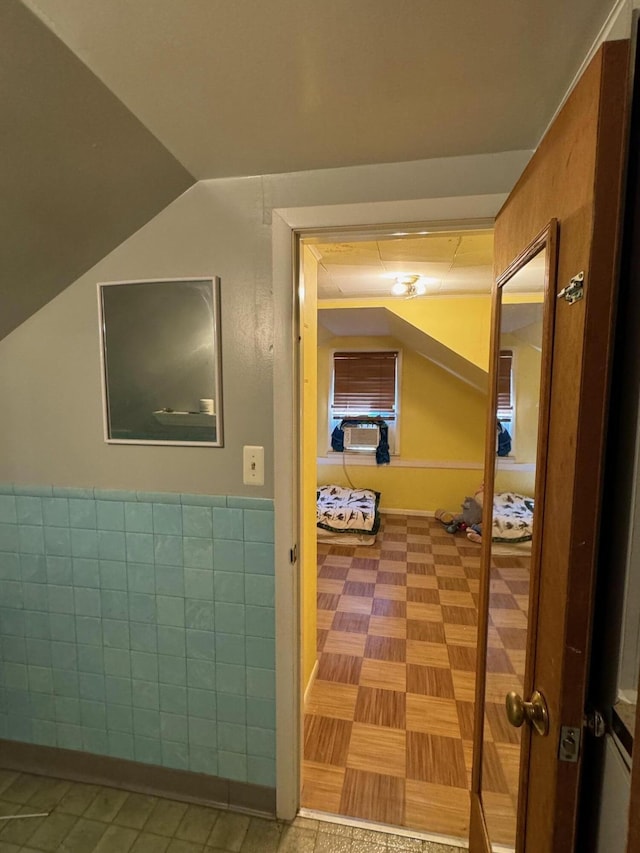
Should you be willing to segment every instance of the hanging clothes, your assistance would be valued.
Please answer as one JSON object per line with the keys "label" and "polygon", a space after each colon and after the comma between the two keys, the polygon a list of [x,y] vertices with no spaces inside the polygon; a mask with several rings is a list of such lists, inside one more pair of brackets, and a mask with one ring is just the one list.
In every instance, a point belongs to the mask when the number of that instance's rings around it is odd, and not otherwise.
{"label": "hanging clothes", "polygon": [[512,444],[510,435],[506,428],[497,420],[497,455],[501,457],[508,456],[511,451]]}

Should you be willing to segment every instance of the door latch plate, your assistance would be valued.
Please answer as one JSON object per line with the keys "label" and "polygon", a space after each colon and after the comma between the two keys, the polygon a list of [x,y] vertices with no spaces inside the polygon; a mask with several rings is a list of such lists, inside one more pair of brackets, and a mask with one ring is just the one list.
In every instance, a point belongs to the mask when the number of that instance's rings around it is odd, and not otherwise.
{"label": "door latch plate", "polygon": [[558,756],[560,761],[574,763],[578,761],[581,737],[581,730],[579,727],[565,726],[561,726],[559,749]]}

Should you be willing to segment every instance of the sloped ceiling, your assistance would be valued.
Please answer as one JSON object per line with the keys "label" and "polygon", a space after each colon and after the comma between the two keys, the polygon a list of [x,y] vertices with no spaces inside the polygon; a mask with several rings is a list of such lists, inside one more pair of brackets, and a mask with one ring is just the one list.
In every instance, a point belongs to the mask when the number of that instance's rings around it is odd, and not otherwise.
{"label": "sloped ceiling", "polygon": [[490,0],[481,4],[460,0],[326,0],[320,5],[310,0],[0,0],[1,227],[0,338],[12,330],[199,179],[282,172],[534,148],[606,18],[614,0]]}
{"label": "sloped ceiling", "polygon": [[197,178],[270,173],[535,148],[542,134],[613,5],[613,0],[329,0],[156,0],[25,0]]}
{"label": "sloped ceiling", "polygon": [[407,348],[416,352],[463,382],[484,393],[488,391],[488,374],[457,352],[406,320],[399,317],[385,308],[371,307],[372,308],[318,309],[319,341],[326,343],[332,337],[366,336],[383,337],[391,336]]}
{"label": "sloped ceiling", "polygon": [[19,0],[2,0],[0,7],[0,109],[1,121],[0,196],[0,338],[5,336],[194,183],[193,177],[95,75],[36,17]]}

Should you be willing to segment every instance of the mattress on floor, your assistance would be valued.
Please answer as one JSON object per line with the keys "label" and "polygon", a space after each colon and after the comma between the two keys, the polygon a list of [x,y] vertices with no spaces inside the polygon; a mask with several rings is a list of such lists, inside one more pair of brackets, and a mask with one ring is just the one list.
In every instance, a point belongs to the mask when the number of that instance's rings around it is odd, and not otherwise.
{"label": "mattress on floor", "polygon": [[376,534],[364,534],[344,533],[334,532],[318,527],[317,530],[317,542],[326,543],[333,545],[360,546],[371,546],[375,544],[377,539]]}
{"label": "mattress on floor", "polygon": [[317,491],[317,525],[320,529],[350,537],[355,536],[375,536],[380,526],[380,518],[379,509],[380,493],[366,489],[350,489],[335,485],[320,486]]}
{"label": "mattress on floor", "polygon": [[494,496],[493,511],[492,538],[493,542],[525,542],[532,539],[533,529],[533,521],[534,499],[529,497],[510,492],[502,492]]}

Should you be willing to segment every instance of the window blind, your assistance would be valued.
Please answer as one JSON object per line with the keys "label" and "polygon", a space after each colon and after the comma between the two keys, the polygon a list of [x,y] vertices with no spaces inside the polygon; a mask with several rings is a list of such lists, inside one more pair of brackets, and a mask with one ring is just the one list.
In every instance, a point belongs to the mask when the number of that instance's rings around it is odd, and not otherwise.
{"label": "window blind", "polygon": [[365,414],[372,412],[394,413],[395,409],[397,352],[384,351],[380,352],[335,352],[334,357],[334,381],[333,398],[331,408],[336,414]]}
{"label": "window blind", "polygon": [[498,412],[503,412],[513,410],[512,391],[512,383],[511,379],[512,375],[513,351],[509,350],[501,350],[499,355],[498,372],[498,393],[497,406]]}

